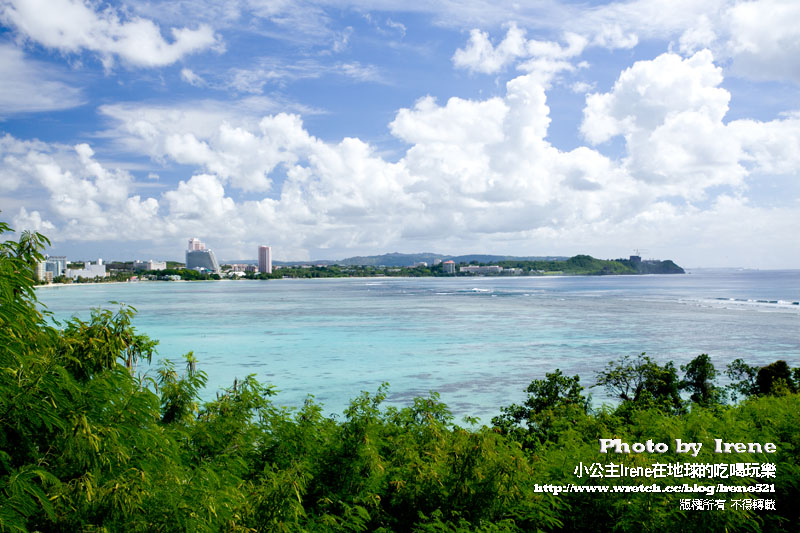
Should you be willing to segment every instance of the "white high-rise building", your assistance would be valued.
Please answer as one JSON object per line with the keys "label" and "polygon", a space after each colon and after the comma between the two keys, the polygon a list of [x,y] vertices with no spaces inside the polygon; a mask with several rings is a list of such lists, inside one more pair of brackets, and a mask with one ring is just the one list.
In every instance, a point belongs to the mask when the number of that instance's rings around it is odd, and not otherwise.
{"label": "white high-rise building", "polygon": [[188,242],[188,251],[192,251],[205,250],[205,244],[198,239],[196,238],[190,238]]}
{"label": "white high-rise building", "polygon": [[66,256],[46,256],[46,271],[51,272],[53,277],[57,277],[61,276],[65,274],[66,266],[68,262]]}
{"label": "white high-rise building", "polygon": [[271,247],[263,245],[258,247],[258,255],[259,267],[258,271],[261,273],[272,273]]}
{"label": "white high-rise building", "polygon": [[36,262],[36,279],[39,281],[45,281],[47,272],[46,265],[46,261]]}
{"label": "white high-rise building", "polygon": [[195,237],[188,240],[188,248],[186,251],[186,268],[216,273],[220,273],[220,266],[212,250],[206,248],[205,244]]}

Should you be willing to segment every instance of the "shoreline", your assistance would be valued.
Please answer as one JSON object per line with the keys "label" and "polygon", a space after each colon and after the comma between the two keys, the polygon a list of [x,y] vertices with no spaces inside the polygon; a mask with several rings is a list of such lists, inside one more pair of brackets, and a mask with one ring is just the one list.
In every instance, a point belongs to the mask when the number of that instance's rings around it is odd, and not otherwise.
{"label": "shoreline", "polygon": [[127,281],[90,282],[76,283],[52,283],[41,285],[34,285],[34,289],[49,287],[88,286],[120,284],[179,283],[254,281],[319,280],[336,279],[458,279],[466,280],[471,279],[481,280],[490,279],[546,279],[576,277],[607,278],[664,276],[687,275],[692,273],[688,270],[682,274],[678,273],[636,273],[614,274],[574,274],[566,273],[535,275],[483,275],[461,276],[389,276],[385,275],[375,276],[332,276],[310,277],[289,277],[269,279],[234,279],[230,278],[216,279],[182,280],[151,280]]}
{"label": "shoreline", "polygon": [[[88,286],[103,285],[126,284],[134,284],[140,282],[118,281],[111,281],[107,282],[96,282],[74,283],[50,283],[42,285],[35,285],[33,289],[46,288],[64,287],[79,286],[83,286],[90,285]],[[215,279],[210,281],[216,281]]]}

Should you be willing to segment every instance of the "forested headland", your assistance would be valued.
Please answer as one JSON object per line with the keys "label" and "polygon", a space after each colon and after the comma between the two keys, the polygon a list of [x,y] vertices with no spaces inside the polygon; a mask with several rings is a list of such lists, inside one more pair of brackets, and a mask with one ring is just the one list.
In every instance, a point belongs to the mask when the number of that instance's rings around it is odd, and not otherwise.
{"label": "forested headland", "polygon": [[[800,394],[800,371],[781,360],[759,368],[739,359],[725,369],[731,385],[721,388],[712,358],[703,353],[684,366],[660,363],[643,354],[610,361],[590,385],[557,370],[531,382],[524,403],[505,406],[493,421],[456,420],[434,392],[402,408],[384,405],[388,388],[357,394],[341,416],[326,416],[311,397],[300,410],[282,409],[274,388],[246,375],[205,404],[198,398],[207,378],[190,352],[179,366],[162,360],[151,375],[141,376],[137,370],[157,357],[157,341],[135,331],[133,309],[97,310],[88,321],[73,319],[54,326],[36,302],[34,267],[48,241],[36,233],[24,233],[20,240],[0,243],[0,531],[488,531],[796,531],[800,520]],[[594,477],[576,467],[598,463],[647,468],[660,463],[775,464],[774,477],[733,476],[723,479],[680,477]],[[699,493],[547,493],[542,485],[594,487],[642,484],[665,487],[685,484],[774,485],[774,492],[703,495]],[[599,439],[671,443],[666,453],[600,454]],[[773,443],[775,453],[714,453],[713,439],[734,443]],[[592,409],[587,385],[603,387],[619,399],[618,405]],[[725,500],[725,510],[696,510],[680,505],[683,499]],[[696,456],[674,453],[674,440],[705,444]],[[764,510],[732,501],[773,499],[775,510]]]}
{"label": "forested headland", "polygon": [[[578,255],[568,258],[553,258],[531,259],[502,256],[462,256],[456,259],[470,259],[469,262],[461,260],[454,265],[453,271],[445,270],[443,263],[430,264],[423,262],[412,264],[402,262],[407,258],[427,257],[431,254],[387,254],[382,256],[354,257],[337,262],[325,261],[315,264],[290,263],[276,264],[272,273],[250,271],[233,273],[231,265],[223,264],[220,273],[185,268],[183,263],[169,261],[165,270],[135,271],[133,262],[113,261],[106,263],[109,275],[105,277],[70,279],[63,275],[52,279],[57,283],[80,283],[119,282],[132,280],[164,280],[201,281],[231,279],[267,280],[288,278],[297,279],[332,278],[391,277],[466,277],[478,275],[502,276],[573,276],[578,275],[589,276],[653,274],[684,274],[685,270],[670,260],[642,260],[636,256],[626,259],[605,260],[586,255]],[[501,267],[493,271],[478,273],[465,271],[461,267],[488,266]],[[385,259],[387,264],[379,263]]]}

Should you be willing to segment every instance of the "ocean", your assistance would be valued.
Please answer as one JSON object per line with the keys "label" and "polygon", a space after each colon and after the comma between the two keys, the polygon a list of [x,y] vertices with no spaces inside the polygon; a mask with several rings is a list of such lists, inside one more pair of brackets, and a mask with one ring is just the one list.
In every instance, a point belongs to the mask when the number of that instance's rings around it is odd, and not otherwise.
{"label": "ocean", "polygon": [[[658,361],[684,364],[703,352],[709,354],[720,373],[736,357],[760,366],[782,358],[792,366],[800,366],[800,271],[702,270],[698,269],[683,275],[527,277],[299,279],[260,281],[150,282],[49,287],[36,290],[40,300],[58,321],[74,316],[86,319],[97,306],[115,309],[114,300],[137,308],[136,329],[160,341],[156,360],[166,358],[180,364],[180,355],[192,350],[210,379],[202,398],[211,399],[217,391],[250,374],[279,390],[274,403],[296,408],[311,394],[327,414],[339,414],[360,391],[375,392],[382,382],[389,382],[388,404],[403,406],[436,390],[458,419],[469,414],[488,424],[500,407],[524,401],[527,384],[558,368],[567,375],[580,374],[583,386],[595,385],[597,371],[621,356],[645,352]],[[594,405],[613,401],[601,387],[591,387]]]}

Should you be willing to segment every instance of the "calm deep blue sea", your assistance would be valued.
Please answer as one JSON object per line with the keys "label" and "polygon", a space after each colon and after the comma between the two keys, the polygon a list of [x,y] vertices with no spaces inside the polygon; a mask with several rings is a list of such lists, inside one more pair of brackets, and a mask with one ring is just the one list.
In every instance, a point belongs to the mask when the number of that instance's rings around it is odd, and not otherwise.
{"label": "calm deep blue sea", "polygon": [[[134,322],[138,330],[160,340],[158,357],[179,361],[179,355],[192,350],[210,379],[203,398],[211,399],[216,391],[249,374],[276,386],[278,405],[298,406],[312,393],[327,413],[340,413],[361,390],[374,392],[382,382],[390,382],[389,402],[399,406],[409,404],[413,398],[437,390],[456,416],[477,416],[487,424],[503,405],[524,401],[527,383],[559,368],[568,375],[579,374],[587,387],[595,382],[595,372],[622,355],[645,352],[662,362],[686,363],[700,353],[708,353],[720,372],[733,359],[742,358],[751,364],[765,364],[780,358],[800,367],[800,271],[695,270],[685,275],[566,277],[386,278],[102,284],[41,288],[36,294],[57,319],[88,318],[93,307],[116,308],[108,302],[123,302],[139,310]],[[610,400],[601,388],[590,389],[596,404]]]}

